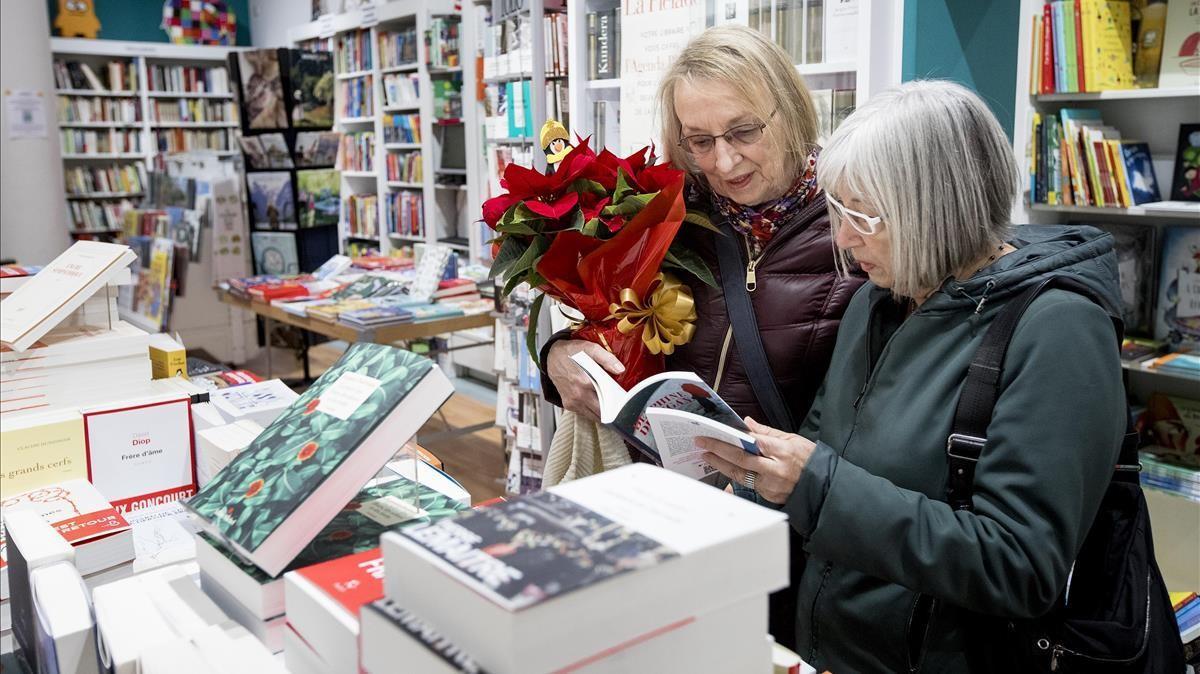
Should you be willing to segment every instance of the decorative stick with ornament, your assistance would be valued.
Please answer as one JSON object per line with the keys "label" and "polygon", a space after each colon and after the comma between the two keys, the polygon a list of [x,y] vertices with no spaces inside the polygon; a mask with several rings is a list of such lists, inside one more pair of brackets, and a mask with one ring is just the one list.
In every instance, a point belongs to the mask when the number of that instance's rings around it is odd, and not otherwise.
{"label": "decorative stick with ornament", "polygon": [[547,120],[540,131],[540,144],[546,154],[548,169],[553,169],[560,162],[574,149],[570,142],[570,137],[563,124],[556,120]]}

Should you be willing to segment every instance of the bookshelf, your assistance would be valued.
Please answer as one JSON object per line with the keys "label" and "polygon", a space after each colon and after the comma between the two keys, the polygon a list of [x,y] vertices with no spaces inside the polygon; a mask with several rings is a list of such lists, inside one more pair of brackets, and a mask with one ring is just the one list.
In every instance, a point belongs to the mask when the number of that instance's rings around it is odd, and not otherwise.
{"label": "bookshelf", "polygon": [[[1107,90],[1075,93],[1031,93],[1034,26],[1031,17],[1043,14],[1044,0],[1022,0],[1019,24],[1017,78],[1014,103],[1013,148],[1021,169],[1021,191],[1011,217],[1014,223],[1112,225],[1147,229],[1149,282],[1153,290],[1150,299],[1151,332],[1158,312],[1159,287],[1162,276],[1162,240],[1167,227],[1200,228],[1200,201],[1187,206],[1149,203],[1125,208],[1105,206],[1035,203],[1030,197],[1030,152],[1034,150],[1031,132],[1033,114],[1058,116],[1065,107],[1099,110],[1104,125],[1118,129],[1122,138],[1146,142],[1162,199],[1169,199],[1180,123],[1200,122],[1200,82],[1195,86]],[[1153,522],[1158,560],[1169,588],[1196,587],[1200,582],[1200,541],[1197,537],[1200,523],[1200,504],[1147,485],[1145,491]],[[1134,363],[1123,364],[1127,389],[1134,403],[1144,403],[1152,393],[1196,399],[1200,386],[1200,377],[1151,370]]]}
{"label": "bookshelf", "polygon": [[[88,66],[106,90],[80,88],[66,72],[56,91],[56,116],[66,183],[63,201],[74,236],[109,238],[118,234],[120,214],[144,194],[147,170],[157,164],[162,154],[191,150],[214,150],[219,157],[230,158],[236,155],[238,120],[231,87],[213,68],[223,67],[227,54],[234,48],[97,40],[50,38],[54,64],[76,63]],[[97,189],[118,175],[129,189]],[[121,82],[115,87],[113,77]]]}
{"label": "bookshelf", "polygon": [[[736,14],[728,18],[717,17],[710,8],[701,28],[730,23],[748,25],[764,32],[791,54],[796,67],[811,91],[836,91],[853,92],[853,100],[862,104],[873,94],[900,83],[901,51],[900,39],[903,34],[903,10],[887,0],[860,0],[838,3],[850,16],[827,17],[834,4],[820,0],[777,0],[770,3],[724,8]],[[613,28],[618,38],[613,53],[617,61],[611,77],[594,78],[590,66],[589,15],[620,9],[619,0],[567,0],[568,14],[571,131],[584,137],[593,136],[611,149],[633,150],[649,142],[650,138],[638,140],[621,138],[619,118],[623,84],[619,64],[626,62],[619,50],[624,49],[619,16]],[[653,97],[656,91],[626,91],[629,97]],[[832,48],[835,43],[839,45],[852,43],[856,48]],[[850,34],[850,39],[834,38]]]}
{"label": "bookshelf", "polygon": [[[325,17],[288,31],[290,43],[311,48],[319,41],[336,54],[335,129],[345,134],[371,134],[369,168],[359,163],[341,171],[343,210],[339,231],[343,253],[375,249],[384,254],[418,243],[444,243],[471,257],[470,223],[481,203],[471,179],[471,166],[444,166],[443,161],[463,153],[474,122],[474,109],[468,106],[452,120],[435,108],[433,90],[450,88],[444,82],[474,82],[475,60],[458,56],[470,41],[460,24],[461,14],[452,0],[403,0],[375,5],[367,11],[355,10]],[[374,231],[350,230],[345,204],[351,195],[374,209],[378,225]],[[465,188],[445,189],[438,181],[450,175]],[[359,93],[370,100],[360,106],[348,105],[348,95]],[[424,36],[433,30],[436,54],[430,54]],[[469,85],[462,85],[463,100],[468,100]]]}

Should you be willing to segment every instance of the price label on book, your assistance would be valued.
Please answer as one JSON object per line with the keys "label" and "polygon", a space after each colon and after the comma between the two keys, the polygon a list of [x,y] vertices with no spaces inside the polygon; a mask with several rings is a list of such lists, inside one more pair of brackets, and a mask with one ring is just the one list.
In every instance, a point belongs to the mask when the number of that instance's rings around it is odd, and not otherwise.
{"label": "price label on book", "polygon": [[384,526],[390,527],[428,514],[425,511],[392,495],[385,497],[362,503],[359,509],[360,514],[373,520]]}
{"label": "price label on book", "polygon": [[317,410],[334,416],[345,422],[380,386],[381,382],[377,379],[353,372],[345,372],[321,394],[318,405]]}

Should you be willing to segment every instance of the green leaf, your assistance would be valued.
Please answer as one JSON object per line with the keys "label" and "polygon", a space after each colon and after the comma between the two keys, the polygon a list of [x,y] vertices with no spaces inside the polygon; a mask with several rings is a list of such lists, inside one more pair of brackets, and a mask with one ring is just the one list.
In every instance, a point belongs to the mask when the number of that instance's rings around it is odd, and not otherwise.
{"label": "green leaf", "polygon": [[582,178],[577,178],[571,185],[569,189],[578,193],[590,193],[599,196],[607,195],[607,191],[601,183],[593,180]]}
{"label": "green leaf", "polygon": [[537,350],[537,337],[538,319],[543,302],[546,296],[544,293],[538,295],[531,305],[530,309],[528,326],[526,338],[526,344],[533,364],[540,369],[539,356]]}
{"label": "green leaf", "polygon": [[519,275],[513,275],[507,278],[505,285],[502,290],[502,296],[507,296],[511,294],[519,284],[525,281],[524,274]]}
{"label": "green leaf", "polygon": [[526,280],[532,288],[539,288],[547,283],[547,279],[537,272],[535,266],[530,269],[526,277]]}
{"label": "green leaf", "polygon": [[612,201],[613,204],[620,204],[629,196],[635,192],[634,188],[628,183],[624,172],[621,168],[617,168],[617,180],[616,187],[613,194]]}
{"label": "green leaf", "polygon": [[674,244],[669,248],[664,261],[670,265],[687,271],[710,287],[716,287],[715,279],[707,265],[694,251],[679,244]]}
{"label": "green leaf", "polygon": [[514,221],[504,224],[497,224],[495,231],[505,234],[530,235],[537,235],[538,231],[529,226],[528,220],[522,220],[520,221]]}
{"label": "green leaf", "polygon": [[493,278],[499,275],[519,259],[524,251],[521,242],[514,237],[508,236],[504,240],[489,273],[489,278]]}
{"label": "green leaf", "polygon": [[629,218],[633,217],[643,209],[658,193],[658,192],[643,194],[631,194],[619,203],[615,203],[605,207],[602,211],[602,215],[608,217],[620,215]]}
{"label": "green leaf", "polygon": [[597,235],[600,230],[601,222],[599,218],[593,218],[582,225],[581,229],[581,233],[589,237],[597,237]]}
{"label": "green leaf", "polygon": [[698,212],[688,212],[684,218],[684,222],[697,225],[721,235],[725,235],[705,214]]}

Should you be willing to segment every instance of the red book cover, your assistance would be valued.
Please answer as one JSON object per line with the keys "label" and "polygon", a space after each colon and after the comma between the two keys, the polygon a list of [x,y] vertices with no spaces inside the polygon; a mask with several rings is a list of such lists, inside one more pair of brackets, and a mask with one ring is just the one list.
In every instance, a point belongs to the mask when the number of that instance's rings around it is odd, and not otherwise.
{"label": "red book cover", "polygon": [[1043,27],[1042,34],[1043,38],[1042,57],[1041,93],[1050,94],[1056,91],[1054,62],[1053,23],[1051,6],[1048,4],[1043,7]]}
{"label": "red book cover", "polygon": [[276,299],[299,297],[307,297],[308,291],[302,284],[293,282],[285,282],[277,285],[267,285],[251,287],[249,290],[250,295],[256,298],[266,302]]}
{"label": "red book cover", "polygon": [[87,480],[76,479],[40,488],[5,498],[1,504],[6,511],[28,508],[37,511],[69,544],[78,545],[128,530],[130,526],[123,516]]}
{"label": "red book cover", "polygon": [[1074,0],[1073,5],[1073,9],[1077,70],[1078,91],[1082,92],[1086,91],[1085,77],[1085,60],[1082,33],[1081,4],[1081,0]]}
{"label": "red book cover", "polygon": [[296,573],[309,581],[338,603],[357,619],[361,607],[383,597],[383,586],[384,568],[380,547],[299,569]]}

